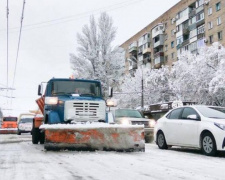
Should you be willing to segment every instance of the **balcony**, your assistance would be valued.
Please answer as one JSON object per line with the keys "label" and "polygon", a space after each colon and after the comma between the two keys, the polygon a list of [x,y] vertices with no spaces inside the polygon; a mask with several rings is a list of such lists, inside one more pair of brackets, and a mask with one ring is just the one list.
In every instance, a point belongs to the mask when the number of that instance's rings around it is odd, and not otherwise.
{"label": "balcony", "polygon": [[147,48],[143,49],[143,54],[147,54],[151,53],[151,48]]}
{"label": "balcony", "polygon": [[189,18],[191,18],[195,16],[196,14],[196,9],[194,9],[190,11],[189,14]]}
{"label": "balcony", "polygon": [[145,44],[149,42],[150,42],[150,38],[146,38],[143,40],[143,44]]}
{"label": "balcony", "polygon": [[143,53],[143,49],[139,49],[138,51],[138,55],[141,55]]}
{"label": "balcony", "polygon": [[196,26],[199,26],[205,24],[205,19],[202,19],[196,22]]}
{"label": "balcony", "polygon": [[183,34],[189,34],[190,31],[189,28],[188,24],[185,24],[183,27]]}
{"label": "balcony", "polygon": [[200,39],[205,37],[205,35],[206,34],[202,33],[197,35],[197,39]]}
{"label": "balcony", "polygon": [[182,46],[185,46],[189,44],[189,39],[186,39],[188,40],[184,40],[182,43]]}
{"label": "balcony", "polygon": [[163,29],[164,27],[162,23],[161,23],[157,25],[152,29],[152,38],[154,38],[159,35],[164,34]]}
{"label": "balcony", "polygon": [[134,46],[129,49],[129,53],[132,53],[137,52],[137,45],[136,47]]}
{"label": "balcony", "polygon": [[138,49],[136,40],[134,43],[133,41],[133,43],[129,45],[129,53],[134,53],[135,52],[136,53]]}
{"label": "balcony", "polygon": [[199,6],[196,10],[196,14],[197,14],[202,11],[204,10],[204,5]]}
{"label": "balcony", "polygon": [[137,63],[133,63],[132,68],[133,69],[137,69]]}
{"label": "balcony", "polygon": [[155,58],[159,57],[160,55],[160,57],[163,56],[164,56],[164,52],[156,52],[154,55]]}
{"label": "balcony", "polygon": [[164,57],[162,56],[160,56],[154,59],[154,68],[160,68],[164,62]]}
{"label": "balcony", "polygon": [[151,58],[149,57],[147,57],[143,59],[143,63],[146,64],[151,62]]}
{"label": "balcony", "polygon": [[176,46],[177,50],[181,48],[182,46],[183,45],[179,44]]}
{"label": "balcony", "polygon": [[196,29],[196,23],[192,23],[194,24],[189,25],[188,29],[189,27],[189,31],[194,30],[192,29]]}

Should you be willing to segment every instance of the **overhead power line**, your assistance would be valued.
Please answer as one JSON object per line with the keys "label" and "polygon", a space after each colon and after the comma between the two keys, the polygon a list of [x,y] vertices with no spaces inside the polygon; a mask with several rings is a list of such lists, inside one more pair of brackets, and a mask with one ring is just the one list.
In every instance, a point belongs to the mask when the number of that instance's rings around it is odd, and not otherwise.
{"label": "overhead power line", "polygon": [[8,52],[9,38],[8,39],[9,35],[9,24],[8,26],[9,22],[8,24],[9,19],[8,21],[9,17],[9,13],[8,0],[7,1],[7,8],[6,12],[7,20],[7,77],[6,75],[7,79],[6,82],[7,80],[7,88],[8,86],[8,71],[9,67],[8,63],[9,64],[8,59],[9,55],[8,57],[9,52],[8,54],[9,50]]}
{"label": "overhead power line", "polygon": [[17,67],[18,55],[19,55],[20,45],[21,35],[23,23],[24,13],[25,4],[25,0],[23,2],[22,14],[21,17],[21,21],[20,28],[19,37],[17,49],[16,59],[14,73],[12,87],[13,89],[15,81]]}
{"label": "overhead power line", "polygon": [[[61,18],[49,20],[48,21],[44,21],[37,23],[25,25],[23,26],[24,28],[24,30],[31,30],[33,29],[46,27],[59,24],[70,22],[75,20],[80,19],[87,17],[91,14],[97,14],[101,13],[98,11],[111,11],[125,7],[126,7],[132,4],[139,3],[144,0],[128,0],[130,1],[126,1],[115,4],[108,6],[103,7],[98,9],[93,10],[84,12],[85,13],[74,14],[76,15],[66,16]],[[10,30],[15,30],[17,31],[19,27],[14,27],[16,28],[10,28]],[[0,29],[0,31],[4,31],[4,29]]]}

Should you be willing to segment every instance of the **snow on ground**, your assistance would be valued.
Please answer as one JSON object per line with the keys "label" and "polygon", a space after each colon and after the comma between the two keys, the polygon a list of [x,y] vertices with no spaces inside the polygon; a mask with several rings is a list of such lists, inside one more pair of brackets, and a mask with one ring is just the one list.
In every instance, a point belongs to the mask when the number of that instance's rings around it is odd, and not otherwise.
{"label": "snow on ground", "polygon": [[170,150],[161,150],[154,144],[146,144],[146,152],[125,153],[117,152],[105,152],[101,151],[91,152],[63,151],[56,152],[54,151],[45,151],[42,145],[33,145],[31,141],[31,135],[23,134],[21,136],[15,135],[0,135],[0,174],[5,180],[18,179],[24,180],[28,179],[37,180],[42,179],[46,180],[57,179],[66,179],[70,180],[79,179],[84,180],[88,179],[95,180],[107,180],[146,179],[197,179],[195,180],[204,179],[208,180],[217,179],[224,179],[225,155],[221,154],[216,157],[209,157],[202,155],[200,151],[183,149],[179,148],[174,148]]}

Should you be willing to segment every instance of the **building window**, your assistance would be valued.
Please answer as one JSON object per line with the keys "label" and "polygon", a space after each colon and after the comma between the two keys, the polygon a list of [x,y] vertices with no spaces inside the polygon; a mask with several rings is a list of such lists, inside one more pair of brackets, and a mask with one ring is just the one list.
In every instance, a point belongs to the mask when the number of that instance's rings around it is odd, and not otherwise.
{"label": "building window", "polygon": [[171,44],[171,48],[174,48],[174,41],[172,41]]}
{"label": "building window", "polygon": [[168,35],[166,34],[165,33],[165,38],[163,39],[167,40],[168,39]]}
{"label": "building window", "polygon": [[171,58],[174,59],[175,57],[175,53],[173,53],[175,52],[171,53]]}
{"label": "building window", "polygon": [[196,3],[196,8],[197,8],[202,5],[204,4],[204,0],[197,0]]}
{"label": "building window", "polygon": [[175,32],[174,28],[172,31],[171,29],[171,35],[174,36]]}
{"label": "building window", "polygon": [[216,11],[219,11],[221,8],[221,3],[219,1],[216,5]]}
{"label": "building window", "polygon": [[221,31],[219,32],[218,33],[218,40],[222,40],[222,31]]}
{"label": "building window", "polygon": [[218,17],[217,20],[217,25],[220,25],[221,23],[221,17]]}
{"label": "building window", "polygon": [[183,36],[179,36],[177,39],[177,45],[181,44],[184,40],[183,41]]}
{"label": "building window", "polygon": [[168,60],[168,56],[165,56],[165,62],[169,61]]}
{"label": "building window", "polygon": [[196,20],[197,22],[200,21],[204,19],[204,11],[202,11],[202,12],[196,15]]}
{"label": "building window", "polygon": [[213,27],[213,23],[212,22],[208,22],[208,29],[212,29]]}
{"label": "building window", "polygon": [[188,45],[186,45],[185,47],[184,45],[184,50],[187,51],[188,51]]}
{"label": "building window", "polygon": [[211,15],[212,13],[212,7],[208,8],[208,15]]}
{"label": "building window", "polygon": [[197,32],[199,34],[201,34],[205,32],[205,24],[204,24],[200,26],[199,25]]}
{"label": "building window", "polygon": [[210,37],[209,35],[209,41],[211,45],[213,42],[213,35],[211,35]]}
{"label": "building window", "polygon": [[169,50],[168,49],[168,45],[165,45],[165,51]]}
{"label": "building window", "polygon": [[197,29],[194,29],[190,31],[190,39],[196,36],[197,36]]}

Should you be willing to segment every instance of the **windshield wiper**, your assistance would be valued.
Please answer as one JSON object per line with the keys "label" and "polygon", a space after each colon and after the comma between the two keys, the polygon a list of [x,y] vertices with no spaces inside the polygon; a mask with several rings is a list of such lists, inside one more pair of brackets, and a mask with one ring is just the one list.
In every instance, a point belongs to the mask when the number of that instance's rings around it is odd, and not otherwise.
{"label": "windshield wiper", "polygon": [[51,94],[55,95],[71,95],[71,93],[61,92],[56,92]]}
{"label": "windshield wiper", "polygon": [[82,94],[78,94],[81,96],[88,96],[95,97],[96,95],[92,93],[84,93]]}

